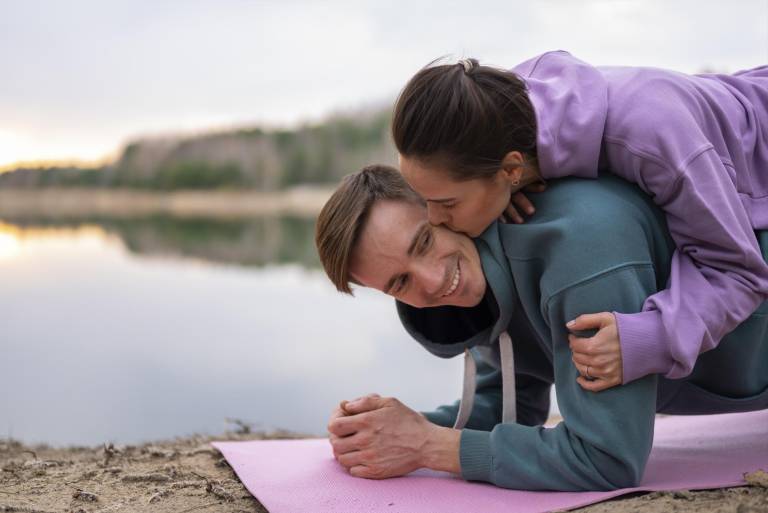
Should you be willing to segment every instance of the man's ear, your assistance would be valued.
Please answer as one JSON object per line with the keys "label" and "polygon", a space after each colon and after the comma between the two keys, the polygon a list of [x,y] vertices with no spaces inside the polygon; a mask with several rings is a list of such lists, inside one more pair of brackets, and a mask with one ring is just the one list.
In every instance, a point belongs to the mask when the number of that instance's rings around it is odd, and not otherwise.
{"label": "man's ear", "polygon": [[514,184],[519,184],[523,178],[525,159],[521,153],[517,151],[513,151],[506,154],[503,159],[500,171],[506,180]]}

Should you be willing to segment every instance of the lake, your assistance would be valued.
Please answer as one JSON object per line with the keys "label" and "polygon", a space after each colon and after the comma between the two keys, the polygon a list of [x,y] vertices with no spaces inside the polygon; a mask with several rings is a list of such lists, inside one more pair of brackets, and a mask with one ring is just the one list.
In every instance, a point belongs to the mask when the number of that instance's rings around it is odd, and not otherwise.
{"label": "lake", "polygon": [[104,442],[133,443],[198,433],[217,434],[235,427],[227,418],[252,423],[255,430],[284,429],[323,437],[329,414],[339,401],[371,392],[397,397],[413,409],[427,410],[460,397],[462,360],[443,360],[430,355],[407,335],[397,319],[393,299],[371,290],[358,290],[354,298],[338,293],[319,269],[313,243],[313,220],[299,217],[269,217],[231,221],[155,217],[135,219],[73,219],[65,222],[42,219],[0,219],[0,355],[0,436],[56,445],[92,445]]}

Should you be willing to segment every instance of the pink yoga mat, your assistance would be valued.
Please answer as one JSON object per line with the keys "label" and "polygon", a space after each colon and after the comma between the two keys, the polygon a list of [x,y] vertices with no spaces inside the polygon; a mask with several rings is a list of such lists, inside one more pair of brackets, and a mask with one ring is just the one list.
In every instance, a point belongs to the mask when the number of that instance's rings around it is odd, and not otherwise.
{"label": "pink yoga mat", "polygon": [[420,470],[404,477],[377,481],[352,477],[334,460],[328,439],[280,441],[216,442],[214,446],[220,450],[250,492],[272,513],[312,512],[317,513],[511,513],[537,513],[581,507],[634,491],[650,491],[717,488],[744,484],[743,474],[760,469],[768,470],[768,410],[757,412],[720,415],[657,418],[653,448],[641,486],[607,492],[535,492],[504,489],[485,483],[467,482],[449,474]]}

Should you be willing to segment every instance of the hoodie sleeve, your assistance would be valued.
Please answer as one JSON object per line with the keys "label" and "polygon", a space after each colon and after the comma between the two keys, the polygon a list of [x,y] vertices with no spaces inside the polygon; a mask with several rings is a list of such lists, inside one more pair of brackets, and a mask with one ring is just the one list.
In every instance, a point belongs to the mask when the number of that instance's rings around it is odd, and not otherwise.
{"label": "hoodie sleeve", "polygon": [[[474,430],[489,431],[502,421],[502,381],[501,372],[490,365],[475,352],[477,365],[475,402],[466,427]],[[518,423],[531,426],[543,424],[547,419],[550,405],[549,394],[551,385],[532,376],[516,374],[516,390]],[[435,411],[421,413],[432,423],[446,427],[452,427],[457,417],[460,400],[451,404],[438,407]]]}
{"label": "hoodie sleeve", "polygon": [[650,264],[631,264],[611,270],[567,288],[548,300],[543,316],[551,331],[556,389],[559,405],[564,421],[553,428],[534,427],[517,424],[499,424],[490,432],[468,429],[461,430],[460,457],[462,476],[468,480],[486,481],[502,487],[529,490],[559,490],[563,491],[604,490],[636,486],[642,477],[652,443],[655,413],[657,377],[651,376],[599,393],[593,393],[582,389],[577,382],[578,371],[572,362],[565,323],[581,313],[607,310],[638,311],[646,297],[655,291],[655,274]]}
{"label": "hoodie sleeve", "polygon": [[681,378],[689,375],[699,354],[715,348],[723,337],[748,317],[768,296],[768,268],[762,254],[749,218],[730,177],[735,172],[723,162],[711,145],[705,145],[674,167],[615,141],[611,145],[615,161],[626,170],[634,169],[637,181],[665,211],[668,227],[677,249],[673,257],[667,288],[648,298],[639,314],[616,314],[623,362],[623,378],[625,383],[653,373],[660,373],[669,378]]}

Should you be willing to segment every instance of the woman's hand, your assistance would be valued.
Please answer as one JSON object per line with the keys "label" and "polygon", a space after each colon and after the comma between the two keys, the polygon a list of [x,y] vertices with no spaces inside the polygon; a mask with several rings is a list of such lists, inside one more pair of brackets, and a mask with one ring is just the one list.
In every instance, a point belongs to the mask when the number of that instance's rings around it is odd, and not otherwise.
{"label": "woman's hand", "polygon": [[511,221],[517,224],[523,224],[524,220],[520,212],[524,212],[528,216],[532,215],[535,211],[535,207],[527,197],[523,191],[528,192],[543,192],[547,186],[543,183],[529,184],[520,191],[514,192],[511,197],[510,202],[502,216],[502,222],[506,222]]}
{"label": "woman's hand", "polygon": [[623,383],[622,358],[617,326],[614,315],[608,311],[602,313],[582,315],[566,324],[567,328],[571,331],[598,330],[594,336],[586,338],[581,338],[569,333],[569,343],[573,354],[572,359],[581,375],[576,380],[582,388],[594,392],[598,392]]}

